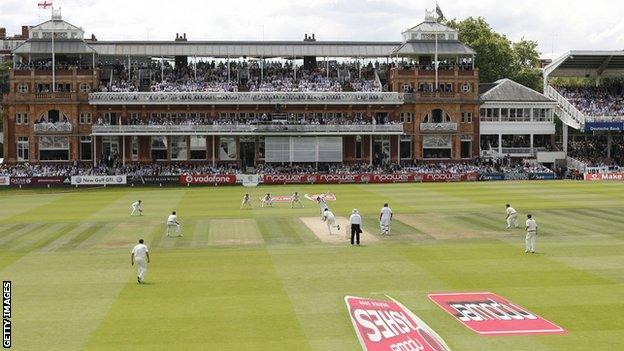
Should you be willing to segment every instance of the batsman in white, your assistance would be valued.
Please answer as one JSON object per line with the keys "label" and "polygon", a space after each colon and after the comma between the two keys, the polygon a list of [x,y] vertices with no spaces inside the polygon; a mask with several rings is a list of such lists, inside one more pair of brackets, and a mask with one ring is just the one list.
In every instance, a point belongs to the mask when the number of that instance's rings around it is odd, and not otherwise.
{"label": "batsman in white", "polygon": [[247,192],[244,197],[241,204],[241,209],[246,205],[247,205],[251,208],[252,207],[251,202],[251,198],[249,194]]}
{"label": "batsman in white", "polygon": [[176,211],[173,211],[171,215],[169,215],[167,220],[166,227],[167,227],[166,234],[167,237],[170,237],[171,235],[172,228],[175,228],[177,236],[183,236],[181,233],[179,220],[176,214]]}
{"label": "batsman in white", "polygon": [[329,233],[329,235],[332,235],[332,227],[337,228],[338,231],[340,231],[340,226],[335,224],[336,221],[335,216],[328,208],[326,208],[323,213],[323,221],[325,221],[327,225]]}
{"label": "batsman in white", "polygon": [[393,215],[392,211],[389,207],[388,203],[385,203],[380,212],[380,218],[379,216],[380,223],[381,235],[384,236],[388,236],[390,232],[390,225]]}
{"label": "batsman in white", "polygon": [[133,267],[136,262],[138,268],[137,281],[139,284],[143,283],[144,279],[147,269],[147,265],[150,261],[149,253],[147,247],[144,243],[144,239],[139,239],[139,243],[132,248],[131,255],[131,264]]}
{"label": "batsman in white", "polygon": [[131,207],[132,209],[131,216],[135,215],[137,212],[139,216],[142,216],[142,202],[143,201],[139,200],[133,203],[132,203]]}
{"label": "batsman in white", "polygon": [[294,205],[297,204],[298,204],[300,208],[303,208],[304,206],[302,202],[300,201],[300,197],[298,193],[299,192],[294,192],[294,193],[291,198],[291,208],[294,208]]}
{"label": "batsman in white", "polygon": [[509,205],[511,204],[506,204],[506,219],[507,225],[506,229],[510,229],[513,224],[515,228],[518,228],[517,213],[517,212],[514,208]]}
{"label": "batsman in white", "polygon": [[264,206],[271,207],[273,206],[273,202],[271,197],[269,193],[268,193],[262,198],[261,207],[266,207]]}

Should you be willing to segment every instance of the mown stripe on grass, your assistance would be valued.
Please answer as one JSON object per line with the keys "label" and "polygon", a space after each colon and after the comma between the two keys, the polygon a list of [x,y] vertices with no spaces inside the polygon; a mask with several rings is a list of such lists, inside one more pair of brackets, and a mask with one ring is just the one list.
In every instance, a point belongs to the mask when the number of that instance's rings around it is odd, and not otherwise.
{"label": "mown stripe on grass", "polygon": [[298,229],[293,227],[292,223],[289,218],[277,217],[263,217],[255,219],[266,244],[268,245],[281,244],[301,244],[303,241],[298,233]]}
{"label": "mown stripe on grass", "polygon": [[1,225],[0,228],[0,238],[7,234],[13,232],[11,231],[17,230],[27,225],[27,223],[22,223],[20,224],[9,224]]}
{"label": "mown stripe on grass", "polygon": [[82,231],[90,226],[90,224],[86,222],[74,222],[69,225],[66,229],[65,233],[54,240],[43,246],[38,250],[43,252],[56,251],[68,242],[75,236],[81,233]]}
{"label": "mown stripe on grass", "polygon": [[12,231],[6,235],[0,238],[0,246],[4,246],[11,241],[21,236],[29,233],[36,230],[46,225],[43,223],[31,223],[24,226],[22,226],[18,229]]}
{"label": "mown stripe on grass", "polygon": [[36,244],[38,242],[57,232],[61,228],[65,227],[66,224],[60,223],[50,223],[17,238],[6,244],[9,249],[17,251],[24,250],[30,251]]}
{"label": "mown stripe on grass", "polygon": [[104,227],[105,223],[88,223],[87,227],[86,227],[80,232],[74,236],[59,249],[62,250],[69,250],[74,249],[83,242],[96,233],[102,228]]}
{"label": "mown stripe on grass", "polygon": [[194,248],[204,247],[208,246],[209,236],[210,220],[197,220],[193,231],[191,245]]}

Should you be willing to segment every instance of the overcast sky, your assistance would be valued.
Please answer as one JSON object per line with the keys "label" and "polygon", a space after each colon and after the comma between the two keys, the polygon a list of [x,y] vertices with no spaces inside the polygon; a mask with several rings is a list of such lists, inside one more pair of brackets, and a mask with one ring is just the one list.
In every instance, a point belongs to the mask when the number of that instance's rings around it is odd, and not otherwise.
{"label": "overcast sky", "polygon": [[[264,35],[265,40],[302,40],[305,33],[316,33],[318,40],[344,40],[399,41],[401,31],[419,23],[424,19],[424,8],[435,8],[435,0],[191,0],[53,0],[55,7],[61,6],[64,20],[84,28],[87,36],[93,33],[101,40],[132,39],[173,40],[176,32],[186,32],[189,40],[262,40]],[[437,0],[446,17],[462,19],[471,16],[483,16],[495,30],[504,34],[514,41],[523,37],[538,41],[543,57],[555,56],[572,49],[624,49],[624,0],[524,0],[512,1],[490,0]],[[37,4],[40,0],[0,0],[0,27],[6,27],[9,35],[18,33],[21,25],[34,25],[49,18],[49,11],[39,10]]]}

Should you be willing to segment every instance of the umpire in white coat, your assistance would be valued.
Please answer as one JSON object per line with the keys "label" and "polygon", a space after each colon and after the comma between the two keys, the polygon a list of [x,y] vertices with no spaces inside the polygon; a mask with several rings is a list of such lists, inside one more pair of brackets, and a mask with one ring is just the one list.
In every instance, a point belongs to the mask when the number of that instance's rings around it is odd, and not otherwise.
{"label": "umpire in white coat", "polygon": [[353,209],[352,213],[349,219],[350,227],[351,225],[351,245],[355,244],[360,245],[360,233],[362,233],[361,227],[362,221],[362,219],[357,209]]}

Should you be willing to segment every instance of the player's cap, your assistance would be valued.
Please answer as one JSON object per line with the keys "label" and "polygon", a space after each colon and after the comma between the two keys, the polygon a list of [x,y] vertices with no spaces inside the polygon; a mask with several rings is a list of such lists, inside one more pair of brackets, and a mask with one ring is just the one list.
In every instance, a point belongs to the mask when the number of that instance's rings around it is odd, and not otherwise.
{"label": "player's cap", "polygon": [[358,213],[358,210],[357,209],[353,209],[352,212],[353,213]]}

